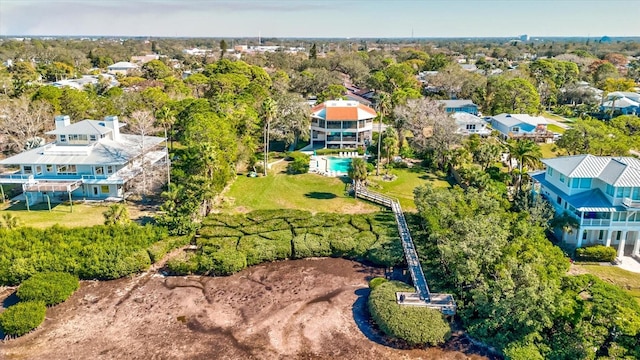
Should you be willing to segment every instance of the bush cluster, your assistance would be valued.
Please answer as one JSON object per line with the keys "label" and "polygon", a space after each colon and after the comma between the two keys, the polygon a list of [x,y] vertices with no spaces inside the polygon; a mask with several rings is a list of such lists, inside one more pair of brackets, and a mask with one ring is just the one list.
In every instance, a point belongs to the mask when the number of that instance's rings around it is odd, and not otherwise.
{"label": "bush cluster", "polygon": [[598,245],[594,246],[586,247],[576,249],[576,261],[601,262],[610,262],[614,261],[617,255],[617,252],[615,248],[602,245]]}
{"label": "bush cluster", "polygon": [[196,238],[197,250],[195,254],[168,262],[169,269],[176,274],[189,274],[193,273],[223,275],[231,274],[250,266],[269,261],[332,256],[371,261],[376,264],[391,266],[402,262],[403,254],[393,214],[389,212],[365,215],[350,215],[321,213],[314,216],[308,212],[296,210],[263,210],[241,215],[214,214],[205,218]]}
{"label": "bush cluster", "polygon": [[5,335],[16,336],[21,336],[31,331],[39,326],[44,321],[46,313],[46,304],[42,301],[29,301],[27,302],[20,302],[6,309],[4,312],[0,314],[0,325]]}
{"label": "bush cluster", "polygon": [[368,307],[373,319],[381,330],[389,336],[403,340],[412,345],[437,345],[442,343],[451,336],[451,328],[443,316],[438,310],[425,307],[409,306],[401,306],[396,301],[396,291],[413,291],[413,288],[403,283],[394,281],[379,283],[372,287],[368,302]]}
{"label": "bush cluster", "polygon": [[[82,279],[116,279],[148,268],[151,262],[149,247],[166,237],[166,230],[156,227],[131,224],[124,226],[99,226],[79,228],[66,228],[58,226],[42,229],[23,227],[15,229],[0,229],[0,285],[16,285],[39,272],[63,272],[76,275]],[[163,251],[154,248],[153,253],[159,254]]]}
{"label": "bush cluster", "polygon": [[310,163],[310,156],[306,154],[299,152],[293,152],[289,153],[289,157],[292,161],[288,164],[287,169],[288,174],[303,174],[308,172],[310,166],[309,161]]}
{"label": "bush cluster", "polygon": [[362,149],[330,149],[326,148],[328,149],[320,149],[316,150],[316,154],[319,155],[333,155],[338,154],[342,152],[356,152],[360,155],[364,155],[364,150]]}
{"label": "bush cluster", "polygon": [[75,292],[79,287],[79,281],[77,277],[68,273],[56,272],[46,272],[42,273],[38,273],[23,282],[17,290],[17,296],[22,301],[42,301],[48,306],[56,305],[63,302]]}

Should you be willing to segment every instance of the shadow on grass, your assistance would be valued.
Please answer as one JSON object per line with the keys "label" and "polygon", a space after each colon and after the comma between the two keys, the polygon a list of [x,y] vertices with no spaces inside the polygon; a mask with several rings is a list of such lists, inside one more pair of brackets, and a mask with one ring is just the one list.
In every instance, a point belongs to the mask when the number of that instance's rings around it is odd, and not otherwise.
{"label": "shadow on grass", "polygon": [[337,197],[335,194],[327,192],[310,192],[303,195],[307,198],[316,199],[333,199]]}
{"label": "shadow on grass", "polygon": [[[27,208],[23,200],[19,202],[14,202],[8,207],[3,210],[18,211],[27,211]],[[30,211],[49,211],[48,205],[45,201],[45,203],[40,203],[32,205],[29,208]],[[57,202],[51,202],[51,212],[69,212],[69,208],[62,208],[56,209],[56,207],[61,204]]]}
{"label": "shadow on grass", "polygon": [[4,299],[2,303],[2,307],[7,308],[16,304],[20,301],[20,300],[17,295],[17,293],[15,290],[14,292]]}

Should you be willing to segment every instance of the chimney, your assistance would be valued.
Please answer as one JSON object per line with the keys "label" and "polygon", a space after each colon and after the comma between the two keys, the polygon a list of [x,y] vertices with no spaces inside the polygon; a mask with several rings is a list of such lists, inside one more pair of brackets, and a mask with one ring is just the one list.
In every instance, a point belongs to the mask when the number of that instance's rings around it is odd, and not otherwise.
{"label": "chimney", "polygon": [[120,135],[119,130],[120,126],[119,121],[117,116],[108,116],[104,117],[105,127],[112,129],[112,140],[117,141],[119,141]]}
{"label": "chimney", "polygon": [[55,126],[56,130],[58,130],[70,125],[70,117],[67,115],[57,115],[59,116],[55,116]]}

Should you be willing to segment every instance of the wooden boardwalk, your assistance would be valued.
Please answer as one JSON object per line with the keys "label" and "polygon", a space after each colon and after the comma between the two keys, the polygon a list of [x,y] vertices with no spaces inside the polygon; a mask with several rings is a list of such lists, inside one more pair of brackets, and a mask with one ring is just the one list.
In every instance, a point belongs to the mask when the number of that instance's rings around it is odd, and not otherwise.
{"label": "wooden boardwalk", "polygon": [[435,308],[439,310],[446,315],[455,315],[456,309],[456,305],[452,295],[448,294],[432,294],[430,291],[408,227],[401,206],[397,200],[375,192],[358,187],[356,194],[357,197],[382,205],[391,209],[394,213],[407,264],[416,292],[415,294],[409,293],[398,293],[397,296],[398,303],[404,305],[425,306]]}

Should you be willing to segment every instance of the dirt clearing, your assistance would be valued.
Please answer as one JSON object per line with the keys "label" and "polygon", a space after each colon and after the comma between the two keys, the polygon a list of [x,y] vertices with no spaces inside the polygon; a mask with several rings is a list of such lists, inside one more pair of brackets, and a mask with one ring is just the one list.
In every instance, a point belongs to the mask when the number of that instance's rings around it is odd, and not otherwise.
{"label": "dirt clearing", "polygon": [[0,348],[0,359],[296,359],[486,359],[478,355],[469,355],[452,349],[467,351],[464,342],[459,339],[446,344],[445,349],[401,350],[388,343],[369,323],[366,307],[367,279],[381,274],[382,270],[342,259],[310,259],[272,263],[255,266],[229,277],[166,277],[152,273],[108,282],[86,281],[68,301],[49,310],[44,324],[34,332],[21,338],[4,342]]}

